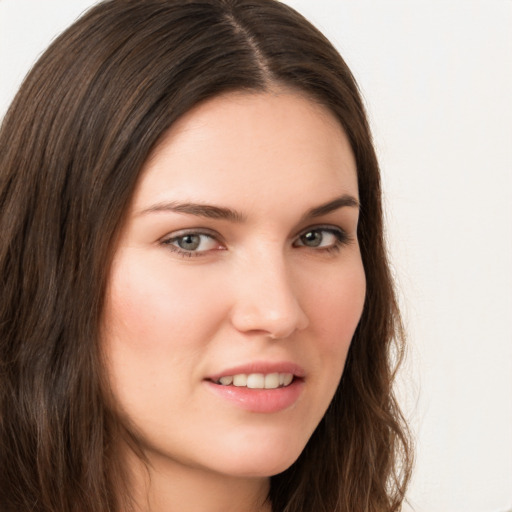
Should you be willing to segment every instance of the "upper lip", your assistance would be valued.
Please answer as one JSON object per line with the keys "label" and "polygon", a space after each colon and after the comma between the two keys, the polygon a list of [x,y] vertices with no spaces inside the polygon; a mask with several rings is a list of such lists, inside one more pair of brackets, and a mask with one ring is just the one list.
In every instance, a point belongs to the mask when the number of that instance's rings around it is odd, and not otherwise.
{"label": "upper lip", "polygon": [[301,378],[305,377],[305,370],[299,365],[295,363],[286,361],[278,362],[270,362],[256,361],[249,363],[236,366],[225,369],[218,373],[212,374],[207,377],[207,380],[218,381],[221,377],[238,375],[241,374],[261,374],[284,373],[292,374],[296,377]]}

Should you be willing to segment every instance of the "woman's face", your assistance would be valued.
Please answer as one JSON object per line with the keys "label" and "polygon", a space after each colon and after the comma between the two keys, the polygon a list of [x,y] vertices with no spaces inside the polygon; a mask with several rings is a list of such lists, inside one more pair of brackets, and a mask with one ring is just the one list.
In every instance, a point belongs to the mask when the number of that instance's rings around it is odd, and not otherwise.
{"label": "woman's face", "polygon": [[116,249],[110,276],[104,320],[104,347],[112,390],[122,414],[129,422],[150,459],[176,469],[185,468],[241,477],[265,477],[283,471],[295,461],[324,414],[339,383],[351,339],[362,311],[365,294],[365,278],[357,239],[358,193],[355,159],[343,130],[329,111],[298,94],[284,91],[277,93],[234,93],[218,97],[197,107],[175,123],[145,165]]}

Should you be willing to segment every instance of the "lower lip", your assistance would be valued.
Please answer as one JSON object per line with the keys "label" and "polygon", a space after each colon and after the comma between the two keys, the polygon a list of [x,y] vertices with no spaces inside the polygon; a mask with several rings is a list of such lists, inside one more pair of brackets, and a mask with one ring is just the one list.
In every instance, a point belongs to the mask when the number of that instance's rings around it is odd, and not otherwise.
{"label": "lower lip", "polygon": [[304,383],[302,379],[295,379],[289,386],[273,389],[252,389],[245,387],[225,386],[209,381],[204,381],[212,392],[225,399],[241,409],[256,413],[274,413],[285,410],[295,404],[302,392]]}

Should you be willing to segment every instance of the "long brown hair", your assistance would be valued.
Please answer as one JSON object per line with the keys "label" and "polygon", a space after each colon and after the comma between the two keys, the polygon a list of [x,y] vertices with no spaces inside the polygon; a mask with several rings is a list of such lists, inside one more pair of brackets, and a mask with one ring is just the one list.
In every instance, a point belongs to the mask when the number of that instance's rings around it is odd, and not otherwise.
{"label": "long brown hair", "polygon": [[264,91],[277,84],[293,88],[326,106],[336,115],[348,135],[357,163],[361,211],[358,233],[367,281],[366,305],[350,349],[343,376],[331,406],[297,461],[286,471],[271,478],[270,498],[274,512],[390,512],[400,510],[410,472],[411,458],[407,430],[391,389],[397,361],[402,353],[403,337],[384,246],[379,170],[364,109],[356,83],[344,61],[322,34],[294,10],[275,0],[110,0],[95,6],[53,43],[30,72],[4,119],[0,135],[0,510],[8,512],[119,512],[128,505],[119,501],[125,474],[114,451],[119,422],[105,400],[99,326],[113,246],[142,166],[164,132],[182,115],[198,103],[230,90]]}

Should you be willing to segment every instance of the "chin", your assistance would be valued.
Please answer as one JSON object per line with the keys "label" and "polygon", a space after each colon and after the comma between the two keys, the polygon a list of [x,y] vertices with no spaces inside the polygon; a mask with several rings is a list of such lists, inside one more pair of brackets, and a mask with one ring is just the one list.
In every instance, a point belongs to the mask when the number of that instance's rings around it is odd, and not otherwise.
{"label": "chin", "polygon": [[281,473],[287,469],[298,459],[304,448],[303,442],[299,446],[295,445],[288,440],[275,443],[263,442],[259,445],[252,445],[250,450],[242,449],[225,458],[223,465],[227,473],[231,473],[244,477],[270,477]]}

